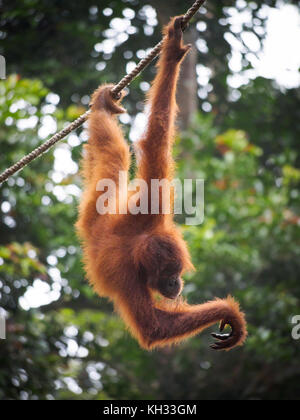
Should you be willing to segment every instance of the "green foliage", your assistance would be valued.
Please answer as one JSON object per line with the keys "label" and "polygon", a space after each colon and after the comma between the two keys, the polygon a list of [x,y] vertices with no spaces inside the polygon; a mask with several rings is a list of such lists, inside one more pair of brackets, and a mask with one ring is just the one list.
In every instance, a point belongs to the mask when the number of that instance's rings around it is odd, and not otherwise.
{"label": "green foliage", "polygon": [[[0,399],[299,399],[299,343],[291,338],[291,316],[299,314],[300,232],[299,186],[300,176],[299,144],[300,124],[299,89],[281,90],[271,81],[259,77],[240,89],[241,97],[234,102],[229,99],[230,88],[227,83],[230,46],[223,36],[231,32],[237,40],[241,40],[241,33],[233,32],[224,8],[234,6],[236,1],[207,2],[208,13],[198,16],[199,21],[206,24],[205,33],[198,32],[197,37],[207,43],[208,53],[199,52],[199,62],[213,71],[208,87],[208,95],[199,102],[209,101],[214,108],[210,115],[197,114],[190,129],[181,135],[176,144],[177,169],[180,178],[205,178],[205,223],[199,227],[182,226],[191,250],[196,272],[186,277],[185,297],[192,303],[201,303],[216,296],[223,297],[230,293],[239,299],[249,321],[249,337],[244,348],[225,354],[214,354],[209,349],[210,338],[207,331],[177,347],[148,353],[138,347],[109,303],[96,297],[85,280],[80,249],[74,230],[80,186],[77,166],[86,134],[80,130],[56,147],[73,163],[73,170],[64,172],[56,168],[57,160],[51,150],[0,187],[0,316],[6,315],[7,339],[0,342]],[[63,126],[84,112],[89,99],[87,95],[102,81],[116,82],[124,75],[127,63],[138,60],[138,53],[154,45],[161,37],[155,18],[150,25],[142,7],[150,4],[157,8],[162,19],[182,12],[182,1],[171,2],[110,0],[77,2],[63,1],[12,0],[6,4],[0,19],[0,53],[7,57],[7,72],[19,74],[0,82],[0,116],[1,172],[40,144],[47,135]],[[112,19],[123,18],[125,9],[130,9],[130,37],[109,54],[94,48],[109,38]],[[126,105],[131,115],[141,111],[142,92],[139,78],[132,84]],[[264,38],[264,19],[258,14],[263,5],[275,6],[275,0],[250,2],[252,19]],[[147,82],[152,79],[154,68],[150,66],[142,76]],[[61,109],[51,100],[50,92],[59,94]],[[243,67],[251,67],[247,59],[249,50],[243,52]],[[103,10],[111,7],[112,15],[104,15]]]}
{"label": "green foliage", "polygon": [[[154,46],[161,38],[161,22],[166,23],[170,17],[183,13],[192,5],[193,1],[174,0],[166,2],[155,0],[87,0],[83,2],[40,0],[29,1],[11,0],[5,4],[0,17],[1,34],[0,39],[0,53],[6,57],[10,73],[18,73],[25,77],[36,77],[61,96],[62,103],[66,106],[72,101],[77,104],[82,101],[86,105],[88,95],[102,82],[116,83],[126,73],[127,64],[139,61],[142,52]],[[241,32],[260,28],[254,33],[259,42],[265,37],[265,18],[260,12],[262,7],[276,5],[276,0],[260,1],[255,2],[248,0],[239,5],[240,12],[251,13],[253,25],[242,23],[238,33],[226,19],[228,15],[226,10],[236,6],[236,0],[227,0],[222,2],[211,0],[205,4],[206,14],[198,14],[194,20],[193,28],[198,21],[207,26],[205,32],[195,31],[194,36],[206,45],[208,53],[198,48],[199,63],[213,70],[210,82],[213,87],[208,99],[217,109],[219,121],[227,114],[230,108],[228,101],[229,88],[226,77],[232,73],[227,65],[231,50],[230,45],[224,37],[225,33],[233,33],[236,42],[242,42]],[[141,80],[151,81],[154,69],[150,67],[132,84],[131,93],[126,102],[127,109],[133,115],[140,110],[143,93],[140,87]],[[114,33],[114,29],[120,27],[120,21],[112,20],[128,18],[129,24],[121,35]],[[243,67],[249,69],[251,65],[247,49],[242,49]],[[103,48],[102,42],[113,41],[113,47]],[[146,15],[145,9],[155,8],[150,17]],[[201,103],[208,100],[201,97]]]}
{"label": "green foliage", "polygon": [[[214,354],[208,350],[209,334],[203,334],[175,348],[147,353],[141,350],[125,330],[122,321],[112,313],[110,305],[97,299],[85,282],[80,260],[81,256],[74,231],[77,198],[67,189],[78,181],[73,175],[56,181],[53,177],[53,154],[49,153],[1,187],[0,256],[0,306],[5,309],[7,320],[7,339],[0,345],[0,397],[15,399],[70,399],[221,398],[297,398],[299,345],[291,337],[291,318],[299,309],[300,222],[299,215],[299,171],[295,166],[296,153],[272,155],[279,177],[274,177],[273,171],[261,165],[261,149],[253,144],[243,131],[231,129],[218,134],[211,117],[199,114],[188,132],[184,133],[176,146],[179,176],[205,178],[205,223],[200,226],[184,228],[197,272],[186,277],[185,294],[188,300],[195,303],[230,293],[238,298],[247,315],[250,336],[245,347],[229,354]],[[1,170],[40,142],[36,133],[44,118],[47,91],[40,82],[20,79],[13,76],[1,84],[1,139],[2,151]],[[39,286],[49,298],[49,303],[35,302],[35,307],[28,305],[27,297]],[[21,129],[19,123],[33,116],[37,117],[34,128]],[[63,118],[64,112],[51,108],[48,115]],[[66,192],[64,199],[57,193],[57,186]]]}
{"label": "green foliage", "polygon": [[[299,142],[300,130],[299,89],[293,89],[285,90],[279,89],[273,81],[259,77],[249,83],[240,89],[241,96],[239,100],[230,105],[230,111],[226,117],[224,123],[224,127],[241,129],[246,131],[251,138],[263,148],[264,154],[264,159],[271,167],[273,162],[267,160],[271,157],[281,154],[280,159],[283,159],[282,152],[289,153],[291,148],[297,150]],[[299,156],[296,164],[299,165]]]}
{"label": "green foliage", "polygon": [[[296,367],[299,354],[299,346],[291,337],[291,317],[299,311],[299,295],[300,243],[299,192],[295,189],[299,182],[299,170],[294,167],[295,157],[291,156],[288,164],[284,155],[274,156],[278,163],[277,169],[281,175],[275,178],[273,173],[260,165],[259,157],[262,153],[259,148],[251,144],[243,132],[230,130],[216,138],[213,152],[212,141],[200,136],[196,154],[185,156],[189,163],[188,168],[182,167],[182,177],[190,176],[190,168],[196,168],[198,163],[206,181],[205,196],[206,220],[203,226],[195,228],[187,228],[187,234],[198,272],[190,279],[192,287],[187,286],[189,292],[187,296],[195,302],[218,295],[224,296],[229,292],[238,297],[246,313],[250,328],[250,335],[240,360],[247,360],[247,368],[236,377],[237,382],[243,378],[252,381],[258,380],[261,394],[265,398],[279,396],[280,384],[277,389],[272,380],[283,381],[288,390],[282,391],[287,398],[289,392],[293,393],[298,374]],[[257,385],[250,389],[239,383],[243,397],[258,397]],[[260,382],[256,376],[259,369],[263,369],[266,375],[271,375],[274,379],[263,377]],[[200,132],[201,117],[193,127],[193,133]],[[272,373],[276,364],[281,367],[276,374]],[[235,357],[235,366],[239,365],[237,353]],[[182,143],[182,152],[186,153],[185,143]],[[283,373],[289,371],[288,379]]]}

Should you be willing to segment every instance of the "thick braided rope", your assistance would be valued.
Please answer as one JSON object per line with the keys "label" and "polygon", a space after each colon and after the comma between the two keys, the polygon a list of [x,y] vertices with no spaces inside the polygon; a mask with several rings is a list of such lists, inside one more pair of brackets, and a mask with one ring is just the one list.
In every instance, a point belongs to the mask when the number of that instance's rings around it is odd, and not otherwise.
{"label": "thick braided rope", "polygon": [[65,128],[53,136],[47,141],[40,146],[35,149],[30,153],[22,158],[18,162],[7,169],[0,175],[0,184],[7,180],[11,176],[26,166],[31,162],[54,146],[58,142],[65,137],[71,132],[76,129],[83,124],[86,120],[90,111],[88,111],[82,115]]}
{"label": "thick braided rope", "polygon": [[[16,163],[4,171],[0,176],[0,185],[11,176],[26,166],[51,148],[70,133],[82,125],[87,120],[90,110],[89,110],[82,115],[62,130],[54,135],[47,141],[35,149]],[[127,75],[112,89],[112,93],[116,95],[132,82],[159,54],[162,48],[164,40],[157,44],[143,60],[134,68],[132,72]],[[185,30],[189,22],[206,0],[197,0],[184,16],[183,21],[183,30]]]}

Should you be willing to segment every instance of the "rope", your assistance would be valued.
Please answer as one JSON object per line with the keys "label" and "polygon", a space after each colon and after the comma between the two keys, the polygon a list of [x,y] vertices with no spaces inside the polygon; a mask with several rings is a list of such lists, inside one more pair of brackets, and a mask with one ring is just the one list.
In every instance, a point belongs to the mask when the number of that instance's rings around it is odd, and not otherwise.
{"label": "rope", "polygon": [[[82,115],[62,130],[54,135],[47,141],[35,149],[16,163],[4,171],[0,176],[0,185],[11,176],[26,166],[31,162],[36,159],[51,148],[70,133],[82,125],[87,120],[90,110],[89,110]],[[112,93],[116,96],[138,76],[159,54],[162,48],[164,40],[157,44],[143,60],[112,89]],[[196,13],[205,2],[207,0],[197,0],[184,16],[183,21],[183,31],[187,28],[189,22]]]}

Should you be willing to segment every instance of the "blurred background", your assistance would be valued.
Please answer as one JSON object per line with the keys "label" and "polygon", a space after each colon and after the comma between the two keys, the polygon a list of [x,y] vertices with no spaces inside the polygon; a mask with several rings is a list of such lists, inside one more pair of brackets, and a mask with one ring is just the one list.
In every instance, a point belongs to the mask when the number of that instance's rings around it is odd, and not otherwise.
{"label": "blurred background", "polygon": [[[200,226],[182,226],[197,270],[195,274],[187,276],[184,294],[190,303],[201,303],[216,296],[224,297],[230,292],[240,301],[249,321],[249,339],[244,347],[228,353],[214,353],[208,348],[211,341],[208,331],[176,347],[148,353],[140,349],[106,300],[98,298],[88,285],[82,267],[80,247],[74,229],[82,184],[78,170],[83,143],[87,140],[86,127],[74,132],[56,147],[0,187],[0,316],[6,319],[6,340],[0,340],[0,399],[125,399],[300,399],[300,342],[292,338],[292,318],[300,313],[300,155],[299,151],[300,131],[300,18],[298,1],[207,0],[184,37],[195,46],[184,66],[178,96],[181,108],[178,137],[175,149],[178,178],[205,178],[205,222]],[[43,0],[0,0],[0,52],[7,60],[7,79],[0,81],[0,168],[1,172],[86,110],[93,90],[102,82],[117,82],[161,39],[161,27],[171,16],[185,12],[193,1],[87,0],[83,2]],[[155,74],[155,66],[151,65],[132,85],[124,103],[128,111],[121,119],[131,144],[135,142],[145,127],[144,97]]]}

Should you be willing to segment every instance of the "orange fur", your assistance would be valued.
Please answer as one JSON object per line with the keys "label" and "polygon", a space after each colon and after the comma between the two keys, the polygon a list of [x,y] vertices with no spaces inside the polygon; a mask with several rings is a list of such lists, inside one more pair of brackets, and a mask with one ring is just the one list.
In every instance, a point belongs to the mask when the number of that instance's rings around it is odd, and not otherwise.
{"label": "orange fur", "polygon": [[[110,298],[132,333],[143,347],[147,349],[176,343],[198,333],[217,322],[221,322],[223,327],[228,323],[232,328],[232,334],[228,337],[219,339],[216,349],[228,350],[244,343],[247,334],[245,318],[234,298],[219,299],[199,305],[191,306],[177,299],[173,306],[168,303],[155,301],[153,292],[157,291],[167,295],[175,291],[178,296],[183,286],[180,276],[186,271],[193,269],[188,250],[180,232],[175,226],[172,215],[130,215],[98,215],[96,208],[96,201],[100,194],[96,189],[97,182],[103,178],[115,180],[117,187],[119,170],[128,171],[130,160],[129,150],[116,119],[116,115],[125,111],[110,93],[112,85],[98,87],[92,98],[92,111],[89,118],[90,139],[86,148],[83,163],[83,173],[85,184],[77,225],[78,233],[83,242],[85,266],[89,280],[98,294]],[[152,179],[172,178],[174,165],[171,154],[175,131],[176,105],[176,87],[181,63],[191,46],[183,46],[181,24],[181,18],[175,18],[165,29],[166,38],[158,66],[158,73],[151,90],[149,97],[151,108],[148,127],[145,135],[139,143],[140,162],[137,176],[143,179],[150,185]],[[169,277],[175,279],[169,289],[164,287]]]}

